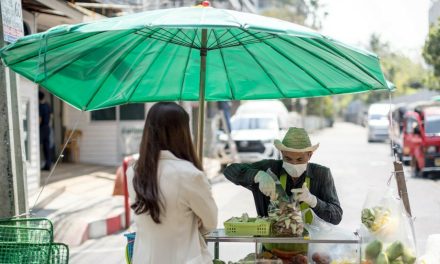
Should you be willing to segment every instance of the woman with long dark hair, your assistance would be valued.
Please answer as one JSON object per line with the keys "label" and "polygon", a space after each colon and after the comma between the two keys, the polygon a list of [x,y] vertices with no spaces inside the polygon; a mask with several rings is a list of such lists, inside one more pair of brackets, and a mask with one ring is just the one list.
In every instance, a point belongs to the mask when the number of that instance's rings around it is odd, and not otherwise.
{"label": "woman with long dark hair", "polygon": [[129,194],[132,202],[131,207],[135,214],[134,219],[137,229],[132,261],[135,264],[155,264],[212,263],[212,259],[200,234],[216,229],[217,221],[217,207],[213,198],[208,181],[202,170],[202,166],[195,153],[191,138],[189,124],[189,116],[182,107],[175,103],[167,102],[161,102],[156,104],[149,110],[146,120],[140,147],[139,158],[135,165],[127,170]]}

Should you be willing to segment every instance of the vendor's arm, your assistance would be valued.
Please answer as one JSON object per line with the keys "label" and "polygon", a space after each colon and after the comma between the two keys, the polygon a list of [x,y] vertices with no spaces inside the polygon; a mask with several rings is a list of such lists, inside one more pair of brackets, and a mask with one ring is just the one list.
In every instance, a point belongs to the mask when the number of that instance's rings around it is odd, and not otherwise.
{"label": "vendor's arm", "polygon": [[336,225],[340,223],[342,219],[343,210],[340,206],[339,200],[337,194],[334,183],[333,178],[329,169],[320,165],[316,170],[318,170],[317,174],[321,176],[316,178],[316,191],[317,203],[313,210],[319,217],[325,221]]}
{"label": "vendor's arm", "polygon": [[252,189],[252,186],[256,186],[254,179],[259,170],[265,171],[269,168],[274,169],[272,168],[275,164],[276,160],[263,160],[258,162],[248,164],[242,163],[235,163],[228,166],[223,172],[226,178],[235,184],[240,185],[249,189]]}

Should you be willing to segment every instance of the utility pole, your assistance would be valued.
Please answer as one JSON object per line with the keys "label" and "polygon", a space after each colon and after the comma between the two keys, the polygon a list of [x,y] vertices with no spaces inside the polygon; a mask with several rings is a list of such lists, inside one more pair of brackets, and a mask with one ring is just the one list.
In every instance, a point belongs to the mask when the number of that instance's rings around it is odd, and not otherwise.
{"label": "utility pole", "polygon": [[[5,217],[10,217],[27,212],[27,184],[22,152],[21,131],[18,90],[17,79],[16,74],[10,71],[2,65],[0,65],[0,202],[0,218]],[[0,0],[0,47],[6,46],[5,40],[9,40],[23,35],[21,1],[13,0]]]}

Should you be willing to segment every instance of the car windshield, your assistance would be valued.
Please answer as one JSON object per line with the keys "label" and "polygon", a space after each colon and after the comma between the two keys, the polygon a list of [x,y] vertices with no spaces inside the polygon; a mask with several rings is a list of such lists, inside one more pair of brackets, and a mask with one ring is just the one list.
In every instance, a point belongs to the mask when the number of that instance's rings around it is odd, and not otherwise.
{"label": "car windshield", "polygon": [[387,119],[387,116],[385,115],[375,114],[371,114],[369,117],[370,120],[378,120]]}
{"label": "car windshield", "polygon": [[238,118],[233,120],[232,123],[232,130],[239,130],[258,129],[277,129],[277,123],[276,119],[270,118],[260,118],[254,117],[256,118]]}
{"label": "car windshield", "polygon": [[425,122],[425,133],[428,134],[440,134],[440,116],[427,116]]}

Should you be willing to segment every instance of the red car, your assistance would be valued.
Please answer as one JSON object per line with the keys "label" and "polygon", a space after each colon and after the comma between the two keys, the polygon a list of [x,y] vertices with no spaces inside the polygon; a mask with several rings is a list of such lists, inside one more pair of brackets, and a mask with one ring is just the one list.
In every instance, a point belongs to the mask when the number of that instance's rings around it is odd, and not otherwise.
{"label": "red car", "polygon": [[412,170],[412,175],[416,177],[425,177],[431,174],[440,172],[440,105],[436,104],[429,104],[431,105],[418,106],[413,111],[409,111],[405,114],[403,134],[403,156],[409,157]]}

